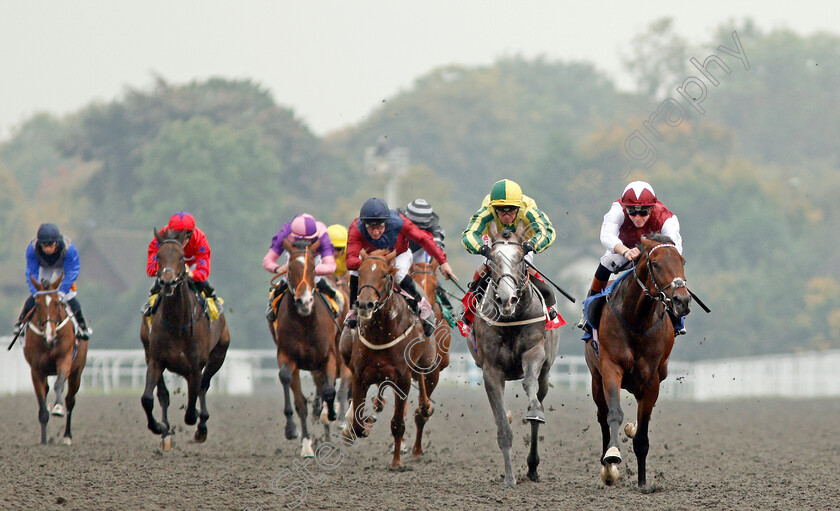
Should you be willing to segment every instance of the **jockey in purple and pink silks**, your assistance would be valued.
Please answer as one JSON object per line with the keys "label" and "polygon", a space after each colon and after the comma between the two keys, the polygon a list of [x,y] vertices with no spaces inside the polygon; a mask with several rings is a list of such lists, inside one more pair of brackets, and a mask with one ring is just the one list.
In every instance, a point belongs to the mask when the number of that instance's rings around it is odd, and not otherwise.
{"label": "jockey in purple and pink silks", "polygon": [[[304,213],[297,216],[291,221],[284,224],[281,229],[273,238],[269,250],[263,259],[263,266],[267,271],[280,275],[285,275],[288,270],[288,253],[285,264],[278,264],[278,260],[284,251],[283,245],[284,239],[293,244],[300,240],[307,240],[310,244],[320,240],[320,245],[315,254],[315,272],[316,288],[330,298],[337,301],[337,293],[328,280],[321,277],[334,273],[336,266],[334,255],[334,248],[328,234],[325,224],[316,220],[312,215]],[[269,321],[273,321],[276,313],[273,302],[277,295],[286,288],[285,280],[273,288],[269,298],[269,303],[266,315]]]}

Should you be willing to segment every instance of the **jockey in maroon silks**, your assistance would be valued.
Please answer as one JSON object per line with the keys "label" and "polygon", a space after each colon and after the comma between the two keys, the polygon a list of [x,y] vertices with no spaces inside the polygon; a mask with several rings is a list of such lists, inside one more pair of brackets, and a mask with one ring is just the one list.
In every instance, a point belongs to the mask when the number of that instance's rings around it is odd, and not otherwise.
{"label": "jockey in maroon silks", "polygon": [[394,260],[394,265],[397,269],[396,280],[404,291],[413,298],[408,303],[414,312],[418,312],[423,322],[424,333],[428,336],[433,334],[435,326],[432,319],[431,305],[419,292],[409,273],[412,262],[412,253],[409,247],[409,242],[414,241],[439,263],[440,272],[448,279],[457,279],[446,259],[446,254],[435,242],[432,234],[419,228],[410,220],[396,211],[390,210],[384,200],[377,198],[372,198],[367,200],[361,208],[359,217],[353,221],[349,228],[346,255],[346,264],[350,274],[350,302],[352,307],[345,320],[345,325],[354,329],[357,324],[355,305],[358,295],[358,269],[361,265],[360,252],[363,248],[368,252],[380,249],[396,251],[397,255]]}
{"label": "jockey in maroon silks", "polygon": [[[607,286],[611,275],[631,268],[635,260],[642,254],[638,246],[643,236],[658,232],[670,238],[681,255],[683,250],[678,218],[657,197],[651,185],[643,181],[634,181],[627,185],[621,197],[613,203],[609,211],[605,214],[600,233],[600,240],[606,250],[596,271],[587,297],[603,291]],[[685,333],[682,318],[675,318],[675,328],[678,335]],[[584,337],[592,334],[583,316],[577,327],[584,329],[587,333]]]}
{"label": "jockey in maroon silks", "polygon": [[[158,231],[162,234],[168,231],[186,231],[188,236],[184,251],[185,262],[188,268],[188,275],[194,288],[208,297],[215,297],[214,289],[207,283],[211,268],[211,250],[205,234],[196,226],[194,217],[190,213],[180,212],[172,215],[166,227]],[[156,238],[149,243],[147,266],[146,270],[149,277],[157,277],[158,263],[157,256],[159,244]],[[157,278],[149,294],[157,294],[160,290],[160,285]],[[148,303],[143,308],[144,315],[150,315],[151,309]]]}

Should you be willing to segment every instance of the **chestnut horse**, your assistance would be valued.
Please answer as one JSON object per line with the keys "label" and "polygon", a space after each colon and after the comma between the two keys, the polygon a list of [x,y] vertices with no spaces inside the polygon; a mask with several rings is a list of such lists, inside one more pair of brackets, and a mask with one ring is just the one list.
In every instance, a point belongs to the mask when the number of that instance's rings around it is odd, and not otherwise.
{"label": "chestnut horse", "polygon": [[639,487],[646,487],[646,459],[649,449],[648,427],[652,411],[659,395],[660,382],[667,377],[667,365],[674,341],[674,331],[670,313],[679,316],[688,315],[691,297],[684,277],[684,260],[670,238],[657,234],[641,240],[641,253],[631,275],[623,278],[608,297],[593,342],[586,343],[585,356],[592,378],[592,394],[597,407],[597,417],[602,431],[601,476],[606,485],[614,484],[619,476],[618,464],[622,461],[619,445],[618,431],[624,418],[620,402],[620,388],[633,394],[637,402],[637,423],[628,423],[624,430],[633,440],[633,450],[637,459]]}
{"label": "chestnut horse", "polygon": [[403,466],[400,455],[405,426],[405,412],[412,379],[416,380],[419,392],[418,407],[415,412],[417,435],[412,453],[416,459],[423,455],[421,443],[424,425],[433,412],[430,397],[436,385],[438,373],[435,369],[436,355],[435,346],[425,337],[418,319],[410,310],[404,297],[400,294],[395,276],[398,269],[391,265],[397,253],[377,250],[369,254],[361,252],[361,265],[359,269],[358,327],[354,329],[347,328],[343,330],[340,346],[342,356],[352,373],[352,397],[346,418],[348,423],[341,433],[345,442],[353,442],[358,437],[366,437],[372,421],[365,414],[365,398],[370,385],[379,386],[378,398],[386,387],[392,387],[395,395],[395,407],[391,425],[394,447],[391,469],[398,469]]}
{"label": "chestnut horse", "polygon": [[435,371],[439,372],[443,369],[449,366],[449,353],[451,338],[451,329],[444,317],[441,305],[436,299],[438,286],[438,282],[435,275],[438,267],[437,260],[430,263],[415,263],[411,266],[410,275],[418,286],[425,294],[431,305],[435,320],[436,328],[432,337],[436,344],[436,348],[439,359],[439,363],[435,364]]}
{"label": "chestnut horse", "polygon": [[[224,315],[211,322],[205,314],[196,293],[190,289],[184,257],[184,246],[186,242],[186,231],[165,231],[163,235],[156,228],[154,232],[159,245],[157,277],[162,289],[157,297],[156,309],[151,318],[151,328],[147,324],[147,317],[142,317],[140,334],[147,364],[145,387],[141,402],[147,417],[148,427],[154,434],[161,435],[161,449],[171,450],[171,431],[168,419],[169,393],[163,378],[163,370],[169,370],[185,378],[187,382],[188,396],[184,421],[188,425],[194,425],[200,418],[194,437],[196,442],[201,443],[207,439],[207,421],[209,417],[206,402],[206,395],[211,379],[222,366],[231,340]],[[162,411],[162,423],[155,419],[152,412],[154,405],[153,393],[156,388]],[[200,412],[196,415],[196,400],[200,401]]]}
{"label": "chestnut horse", "polygon": [[280,380],[284,391],[284,413],[286,417],[285,435],[288,440],[301,436],[293,417],[294,413],[289,392],[290,386],[294,396],[294,407],[301,422],[302,436],[301,457],[315,457],[307,424],[307,404],[301,388],[300,370],[310,371],[316,386],[317,395],[325,407],[320,417],[325,429],[325,438],[329,440],[329,425],[337,416],[334,406],[338,358],[336,339],[340,330],[325,300],[316,294],[315,279],[315,254],[320,246],[320,240],[310,245],[295,245],[284,239],[283,248],[289,254],[288,271],[288,289],[280,299],[276,318],[271,328],[276,346]]}
{"label": "chestnut horse", "polygon": [[504,407],[504,389],[506,381],[521,379],[529,404],[524,418],[531,424],[530,452],[527,459],[529,480],[537,481],[539,430],[539,424],[546,422],[542,403],[549,388],[549,372],[558,351],[558,330],[545,330],[546,308],[540,293],[529,281],[522,243],[521,227],[516,233],[504,228],[501,233],[496,232],[495,223],[490,223],[492,246],[489,261],[491,279],[481,304],[477,306],[474,327],[476,350],[472,353],[476,363],[482,369],[485,388],[497,427],[497,440],[504,458],[505,472],[504,485],[511,487],[517,485],[511,463],[511,453],[513,441],[512,417]]}
{"label": "chestnut horse", "polygon": [[[57,294],[62,278],[51,284],[47,280],[40,283],[30,277],[36,289],[35,298],[35,306],[30,316],[25,336],[24,355],[31,369],[31,376],[39,407],[38,417],[41,427],[41,444],[47,444],[47,435],[46,431],[49,415],[66,416],[65,432],[62,441],[65,445],[72,445],[71,424],[72,413],[75,403],[75,397],[81,382],[81,375],[85,365],[88,346],[88,342],[82,342],[75,348],[76,339],[73,322],[64,303],[58,298]],[[47,409],[46,401],[49,388],[47,378],[51,375],[56,375],[55,387],[56,401],[51,411]],[[65,383],[67,383],[66,400],[63,394]]]}

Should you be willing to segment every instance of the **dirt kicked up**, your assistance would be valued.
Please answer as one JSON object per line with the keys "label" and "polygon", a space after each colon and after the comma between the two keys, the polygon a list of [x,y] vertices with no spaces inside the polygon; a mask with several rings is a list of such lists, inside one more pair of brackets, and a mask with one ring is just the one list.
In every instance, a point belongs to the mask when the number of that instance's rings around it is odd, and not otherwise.
{"label": "dirt kicked up", "polygon": [[[435,398],[435,412],[426,426],[426,456],[417,462],[405,454],[406,470],[389,472],[391,407],[385,407],[369,438],[358,439],[348,446],[335,437],[306,462],[299,458],[300,440],[285,441],[280,393],[256,397],[210,396],[209,438],[203,446],[190,440],[195,428],[183,426],[183,395],[173,395],[170,418],[178,427],[172,452],[160,452],[158,439],[148,431],[138,395],[104,396],[80,394],[73,419],[74,445],[67,447],[59,443],[63,420],[50,420],[48,445],[41,446],[34,394],[0,398],[0,509],[117,509],[121,510],[194,509],[272,510],[289,509],[470,509],[636,509],[648,511],[678,509],[840,509],[840,486],[838,482],[840,399],[797,401],[765,398],[712,403],[661,400],[654,411],[648,465],[648,492],[635,487],[635,460],[630,442],[622,443],[621,479],[616,487],[605,487],[599,478],[600,431],[595,418],[595,406],[588,396],[550,391],[546,401],[547,423],[542,429],[540,483],[529,482],[525,476],[529,428],[519,420],[527,404],[518,381],[507,385],[506,403],[515,416],[514,466],[518,485],[510,490],[502,485],[503,464],[488,403],[482,388],[441,386]],[[626,418],[635,416],[635,407],[627,396],[622,400]],[[409,414],[406,437],[413,438],[414,426]]]}

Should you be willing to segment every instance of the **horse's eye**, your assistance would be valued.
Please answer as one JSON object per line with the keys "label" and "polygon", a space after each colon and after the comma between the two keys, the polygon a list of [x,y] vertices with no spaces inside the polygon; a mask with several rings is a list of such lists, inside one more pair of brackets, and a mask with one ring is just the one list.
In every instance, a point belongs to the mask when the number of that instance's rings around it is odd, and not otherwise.
{"label": "horse's eye", "polygon": [[655,269],[659,269],[660,267],[659,263],[655,262],[656,261],[651,261],[651,266]]}

